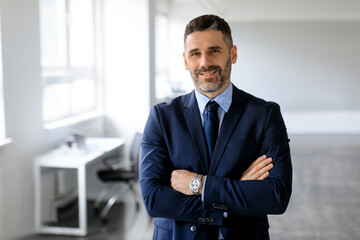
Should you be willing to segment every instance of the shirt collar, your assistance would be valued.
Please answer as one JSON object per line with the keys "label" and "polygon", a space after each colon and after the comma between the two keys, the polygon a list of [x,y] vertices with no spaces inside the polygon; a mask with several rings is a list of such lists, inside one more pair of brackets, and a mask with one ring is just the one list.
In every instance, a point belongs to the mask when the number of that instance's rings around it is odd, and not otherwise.
{"label": "shirt collar", "polygon": [[[216,101],[223,110],[227,113],[230,107],[232,100],[233,87],[231,83],[223,92],[214,99],[212,100],[215,101]],[[195,89],[195,96],[198,104],[199,110],[201,114],[203,113],[207,103],[213,99],[211,99],[199,92]]]}

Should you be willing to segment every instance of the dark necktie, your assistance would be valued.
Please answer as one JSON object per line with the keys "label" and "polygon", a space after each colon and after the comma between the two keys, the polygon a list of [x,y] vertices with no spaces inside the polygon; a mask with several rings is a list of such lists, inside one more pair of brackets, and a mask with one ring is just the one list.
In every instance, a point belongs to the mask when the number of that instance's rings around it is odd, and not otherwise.
{"label": "dark necktie", "polygon": [[209,154],[210,158],[211,159],[218,135],[219,126],[219,122],[217,110],[219,106],[215,101],[209,101],[206,106],[206,112],[204,122],[204,130],[208,147]]}

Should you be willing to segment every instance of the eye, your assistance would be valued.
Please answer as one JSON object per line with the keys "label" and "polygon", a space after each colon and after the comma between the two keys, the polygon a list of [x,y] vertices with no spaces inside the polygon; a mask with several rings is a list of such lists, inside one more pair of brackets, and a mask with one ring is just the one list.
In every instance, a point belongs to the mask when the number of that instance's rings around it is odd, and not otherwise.
{"label": "eye", "polygon": [[201,54],[198,52],[194,52],[189,56],[199,56]]}
{"label": "eye", "polygon": [[216,49],[213,49],[209,52],[212,54],[214,54],[220,52],[220,51]]}

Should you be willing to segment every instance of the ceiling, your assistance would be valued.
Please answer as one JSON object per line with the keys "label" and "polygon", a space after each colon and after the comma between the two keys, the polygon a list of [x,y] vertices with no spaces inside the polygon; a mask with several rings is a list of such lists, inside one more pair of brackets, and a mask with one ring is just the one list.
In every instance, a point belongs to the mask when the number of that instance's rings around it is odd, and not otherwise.
{"label": "ceiling", "polygon": [[167,1],[171,7],[171,11],[176,14],[192,17],[200,12],[214,13],[223,17],[229,21],[251,21],[274,20],[360,20],[360,0],[161,0],[163,1]]}

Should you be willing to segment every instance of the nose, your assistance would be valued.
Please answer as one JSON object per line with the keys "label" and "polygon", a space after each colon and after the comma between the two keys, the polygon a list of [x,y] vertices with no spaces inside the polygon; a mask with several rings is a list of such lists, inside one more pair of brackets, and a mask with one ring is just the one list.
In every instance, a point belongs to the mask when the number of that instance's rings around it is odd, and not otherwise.
{"label": "nose", "polygon": [[210,66],[211,66],[212,63],[210,58],[207,54],[203,54],[201,57],[200,67],[202,67],[206,68]]}

